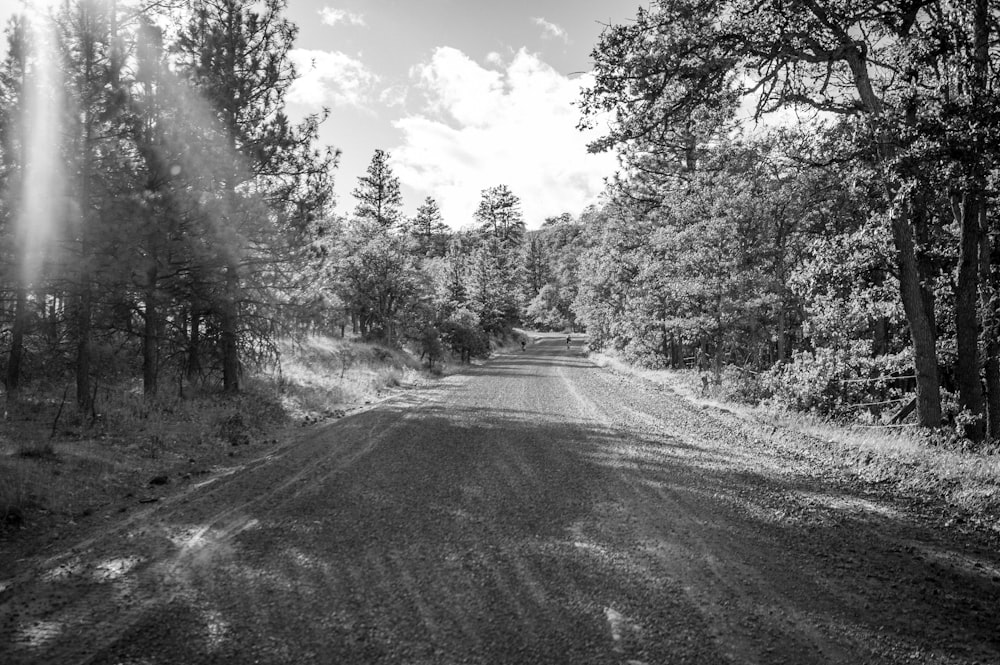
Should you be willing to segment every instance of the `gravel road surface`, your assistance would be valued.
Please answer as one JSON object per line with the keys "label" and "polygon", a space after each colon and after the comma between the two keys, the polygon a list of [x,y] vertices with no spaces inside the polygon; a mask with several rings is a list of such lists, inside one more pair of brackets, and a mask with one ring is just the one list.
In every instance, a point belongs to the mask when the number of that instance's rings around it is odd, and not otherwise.
{"label": "gravel road surface", "polygon": [[806,453],[740,423],[733,415],[697,408],[667,390],[594,366],[562,337],[551,336],[427,388],[406,390],[378,406],[320,428],[262,458],[180,487],[168,498],[101,529],[84,541],[0,572],[0,663],[176,664],[183,663],[563,663],[640,664],[693,663],[1000,663],[1000,554],[983,536],[946,529],[931,513],[853,482],[834,468],[817,468]]}

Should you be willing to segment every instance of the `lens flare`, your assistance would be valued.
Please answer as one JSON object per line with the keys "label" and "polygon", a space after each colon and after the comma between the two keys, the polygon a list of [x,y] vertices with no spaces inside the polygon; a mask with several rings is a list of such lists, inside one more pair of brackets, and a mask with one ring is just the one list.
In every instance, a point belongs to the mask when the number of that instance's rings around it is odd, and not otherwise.
{"label": "lens flare", "polygon": [[37,278],[42,263],[53,241],[56,223],[64,197],[61,151],[61,129],[62,88],[52,25],[46,18],[36,13],[30,21],[30,52],[27,62],[25,100],[21,125],[23,144],[24,166],[18,225],[19,238],[23,255],[23,278],[28,285]]}

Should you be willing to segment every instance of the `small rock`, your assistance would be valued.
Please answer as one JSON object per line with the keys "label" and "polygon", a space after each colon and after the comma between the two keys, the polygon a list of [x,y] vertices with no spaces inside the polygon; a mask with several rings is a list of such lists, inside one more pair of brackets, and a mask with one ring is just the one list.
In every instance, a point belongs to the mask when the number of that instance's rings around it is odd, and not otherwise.
{"label": "small rock", "polygon": [[149,484],[152,485],[166,485],[171,481],[167,475],[158,475],[150,479]]}

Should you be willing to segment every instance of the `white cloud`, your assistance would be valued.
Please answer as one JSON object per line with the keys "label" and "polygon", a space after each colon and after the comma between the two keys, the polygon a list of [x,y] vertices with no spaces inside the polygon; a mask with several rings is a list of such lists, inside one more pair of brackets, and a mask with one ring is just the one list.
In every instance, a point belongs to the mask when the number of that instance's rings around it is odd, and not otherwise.
{"label": "white cloud", "polygon": [[323,7],[319,12],[322,23],[332,27],[339,23],[357,26],[365,26],[366,23],[363,15],[345,10],[338,9],[330,7]]}
{"label": "white cloud", "polygon": [[405,106],[409,93],[408,87],[404,85],[394,85],[384,88],[379,95],[379,102],[389,108]]}
{"label": "white cloud", "polygon": [[532,20],[534,23],[542,28],[542,34],[543,38],[552,38],[561,40],[565,42],[569,42],[569,37],[567,32],[564,28],[541,17],[533,17]]}
{"label": "white cloud", "polygon": [[374,94],[374,90],[380,79],[359,60],[337,51],[293,49],[290,56],[298,71],[299,77],[290,88],[288,95],[289,101],[317,109],[323,106],[352,106],[362,108],[368,105]]}
{"label": "white cloud", "polygon": [[580,110],[575,106],[586,78],[569,79],[523,49],[505,66],[498,70],[481,66],[461,52],[451,48],[437,48],[429,62],[414,68],[412,74],[428,99],[424,114],[406,116],[393,124],[403,135],[403,144],[392,149],[394,170],[404,184],[439,200],[446,221],[456,227],[470,223],[482,189],[505,183],[520,197],[527,225],[537,227],[546,217],[567,212],[578,213],[604,190],[603,178],[612,174],[617,166],[613,154],[590,155],[585,144],[594,137],[576,130]]}

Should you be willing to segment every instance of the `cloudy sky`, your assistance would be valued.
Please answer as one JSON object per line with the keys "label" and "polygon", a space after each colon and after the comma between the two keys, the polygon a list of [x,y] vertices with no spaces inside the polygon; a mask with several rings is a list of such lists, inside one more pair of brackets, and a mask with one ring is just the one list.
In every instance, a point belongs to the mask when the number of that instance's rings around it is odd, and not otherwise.
{"label": "cloudy sky", "polygon": [[[405,211],[411,215],[427,195],[438,199],[447,223],[456,228],[470,223],[482,189],[504,183],[521,198],[527,226],[536,228],[546,217],[564,212],[577,213],[596,199],[616,165],[613,156],[586,154],[587,136],[575,129],[580,115],[574,105],[591,69],[590,52],[604,24],[630,20],[642,0],[289,0],[288,17],[300,27],[294,58],[302,76],[290,93],[289,110],[294,118],[327,107],[332,111],[322,130],[321,140],[344,151],[337,176],[338,212],[348,214],[356,204],[350,194],[377,147],[391,152],[394,171],[402,179]],[[4,24],[20,0],[0,0],[0,19]]]}
{"label": "cloudy sky", "polygon": [[301,28],[295,57],[303,77],[291,92],[292,111],[304,112],[326,106],[332,110],[322,139],[344,150],[338,179],[339,209],[345,213],[355,206],[350,193],[377,147],[388,150],[404,187],[404,205],[411,214],[428,194],[440,202],[446,221],[455,228],[469,223],[483,188],[506,183],[521,199],[528,226],[537,226],[547,216],[579,211],[597,197],[616,165],[612,156],[586,154],[587,137],[575,128],[580,115],[574,105],[591,68],[590,52],[604,24],[622,22],[634,16],[640,0],[336,0],[290,0],[289,15]]}

